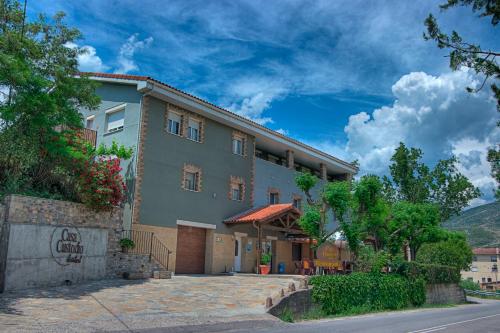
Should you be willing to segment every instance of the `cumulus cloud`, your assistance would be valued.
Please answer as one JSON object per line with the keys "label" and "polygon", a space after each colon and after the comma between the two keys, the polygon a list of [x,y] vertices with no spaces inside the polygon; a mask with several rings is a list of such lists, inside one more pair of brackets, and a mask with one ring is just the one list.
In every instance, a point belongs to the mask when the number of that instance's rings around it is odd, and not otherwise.
{"label": "cumulus cloud", "polygon": [[[108,71],[109,67],[105,65],[102,60],[97,54],[96,50],[93,46],[85,45],[78,48],[84,52],[77,55],[78,66],[80,71],[91,72],[103,72]],[[78,47],[78,45],[71,42],[66,43],[66,47],[73,49]]]}
{"label": "cumulus cloud", "polygon": [[377,109],[370,115],[364,112],[350,116],[345,130],[348,140],[345,149],[348,155],[360,161],[362,173],[386,173],[390,158],[400,141],[409,146],[422,148],[425,154],[425,162],[432,164],[439,159],[454,154],[461,160],[459,170],[470,178],[473,183],[481,189],[484,195],[483,200],[490,200],[492,196],[492,189],[495,183],[489,173],[489,165],[486,159],[487,148],[500,139],[500,132],[495,124],[497,117],[494,101],[489,96],[489,89],[476,94],[470,94],[465,91],[466,86],[474,86],[478,84],[476,77],[468,70],[464,69],[460,71],[434,76],[421,72],[414,72],[403,76],[391,87],[396,101],[391,105]]}
{"label": "cumulus cloud", "polygon": [[149,47],[152,43],[154,38],[150,37],[143,40],[138,40],[138,34],[132,34],[127,40],[121,47],[119,53],[117,60],[118,64],[118,67],[115,71],[115,73],[128,73],[132,71],[137,71],[139,68],[134,59],[134,56],[137,51]]}
{"label": "cumulus cloud", "polygon": [[263,77],[246,77],[237,81],[227,89],[228,98],[234,100],[240,101],[227,106],[228,109],[240,115],[250,119],[262,125],[273,123],[272,118],[264,115],[264,111],[270,107],[272,101],[282,98],[287,93],[287,89],[283,83],[283,82],[273,80]]}

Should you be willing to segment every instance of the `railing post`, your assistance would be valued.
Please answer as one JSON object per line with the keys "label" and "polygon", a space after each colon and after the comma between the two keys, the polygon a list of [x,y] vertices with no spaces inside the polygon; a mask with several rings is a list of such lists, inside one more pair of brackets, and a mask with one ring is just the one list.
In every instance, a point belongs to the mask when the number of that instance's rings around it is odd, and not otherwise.
{"label": "railing post", "polygon": [[149,258],[149,260],[150,262],[152,257],[152,253],[153,241],[154,234],[153,232],[151,233],[150,242]]}

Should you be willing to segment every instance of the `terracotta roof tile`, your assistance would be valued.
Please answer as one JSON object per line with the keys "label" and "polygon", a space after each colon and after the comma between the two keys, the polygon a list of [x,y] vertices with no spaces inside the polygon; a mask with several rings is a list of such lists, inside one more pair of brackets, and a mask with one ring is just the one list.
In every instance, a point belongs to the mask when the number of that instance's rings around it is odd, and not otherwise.
{"label": "terracotta roof tile", "polygon": [[275,204],[262,207],[255,208],[232,217],[225,220],[225,223],[242,223],[258,221],[264,221],[288,212],[290,211],[299,214],[301,213],[290,203],[286,204]]}
{"label": "terracotta roof tile", "polygon": [[473,250],[473,254],[478,255],[495,255],[500,254],[500,249],[498,248],[474,248]]}

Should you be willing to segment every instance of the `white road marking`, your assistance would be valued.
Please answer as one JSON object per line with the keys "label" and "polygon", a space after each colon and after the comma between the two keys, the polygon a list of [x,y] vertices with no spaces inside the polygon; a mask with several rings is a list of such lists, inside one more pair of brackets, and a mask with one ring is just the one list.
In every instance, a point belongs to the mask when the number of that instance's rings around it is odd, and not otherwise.
{"label": "white road marking", "polygon": [[420,332],[421,333],[426,333],[433,332],[446,329],[447,327],[448,326],[443,326],[445,327],[437,328],[433,329]]}
{"label": "white road marking", "polygon": [[497,314],[486,316],[476,318],[468,320],[450,323],[445,324],[428,328],[407,332],[410,333],[423,333],[435,331],[439,329],[444,329],[448,326],[456,325],[464,323],[476,321],[478,320],[500,316],[500,312],[499,314]]}

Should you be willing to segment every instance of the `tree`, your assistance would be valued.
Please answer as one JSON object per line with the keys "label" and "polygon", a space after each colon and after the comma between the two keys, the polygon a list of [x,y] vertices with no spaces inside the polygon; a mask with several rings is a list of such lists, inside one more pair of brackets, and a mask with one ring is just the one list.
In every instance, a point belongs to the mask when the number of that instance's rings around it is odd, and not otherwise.
{"label": "tree", "polygon": [[94,91],[97,84],[84,77],[77,77],[77,56],[84,52],[80,49],[66,46],[81,37],[79,30],[67,27],[64,23],[64,13],[58,13],[51,20],[41,14],[34,22],[26,22],[24,12],[18,1],[1,0],[0,17],[0,88],[3,98],[0,98],[0,173],[0,195],[11,193],[36,193],[53,197],[74,199],[76,194],[70,183],[75,181],[71,176],[69,170],[59,167],[73,158],[71,147],[67,143],[69,129],[81,128],[82,120],[78,110],[81,108],[94,109],[101,103]]}
{"label": "tree", "polygon": [[488,152],[487,159],[489,163],[490,161],[491,167],[491,173],[492,177],[496,180],[497,184],[497,188],[494,192],[495,198],[500,201],[500,146],[499,144],[499,149],[493,148],[489,149]]}
{"label": "tree", "polygon": [[403,201],[416,204],[421,203],[432,203],[437,205],[440,213],[441,219],[445,220],[452,216],[460,213],[462,209],[466,207],[471,200],[480,196],[480,191],[465,176],[458,172],[456,165],[458,161],[455,157],[448,159],[438,161],[432,170],[420,161],[423,156],[421,149],[412,148],[408,148],[401,142],[391,159],[392,163],[389,168],[392,180],[384,176],[384,192],[392,202]]}
{"label": "tree", "polygon": [[471,248],[466,241],[465,237],[461,239],[451,239],[434,243],[423,244],[416,257],[416,261],[427,264],[437,264],[457,267],[461,270],[468,270],[472,262],[473,253]]}
{"label": "tree", "polygon": [[361,240],[369,238],[373,239],[375,250],[377,251],[385,248],[389,239],[388,228],[388,220],[390,217],[390,207],[388,203],[384,198],[383,189],[383,185],[379,177],[374,175],[364,175],[355,185],[352,206],[353,211],[352,216],[352,220],[355,225]]}
{"label": "tree", "polygon": [[394,205],[392,211],[392,218],[390,222],[389,228],[391,240],[389,245],[391,252],[396,253],[400,252],[404,245],[409,246],[412,260],[415,260],[418,251],[423,244],[429,242],[434,242],[439,240],[443,234],[439,225],[441,221],[440,216],[439,209],[437,205],[429,203],[413,203],[405,201],[401,201]]}
{"label": "tree", "polygon": [[350,183],[346,181],[332,182],[325,184],[319,195],[318,199],[313,198],[311,191],[317,184],[319,180],[315,175],[307,172],[296,175],[295,182],[297,187],[303,191],[306,196],[307,205],[299,221],[301,228],[311,237],[317,241],[316,247],[318,247],[330,238],[337,230],[327,230],[328,220],[328,214],[331,210],[341,225],[345,223],[345,216],[349,208],[351,198],[350,187]]}

